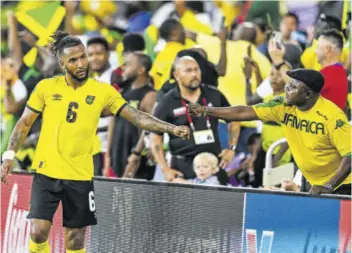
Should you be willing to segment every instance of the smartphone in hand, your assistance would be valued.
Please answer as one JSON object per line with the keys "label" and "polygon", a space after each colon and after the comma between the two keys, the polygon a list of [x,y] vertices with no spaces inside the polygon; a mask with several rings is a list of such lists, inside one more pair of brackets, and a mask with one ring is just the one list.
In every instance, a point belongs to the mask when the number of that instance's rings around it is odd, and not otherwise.
{"label": "smartphone in hand", "polygon": [[277,48],[281,50],[281,45],[283,42],[283,38],[281,32],[274,31],[273,33],[273,37],[272,37],[273,39],[276,43]]}

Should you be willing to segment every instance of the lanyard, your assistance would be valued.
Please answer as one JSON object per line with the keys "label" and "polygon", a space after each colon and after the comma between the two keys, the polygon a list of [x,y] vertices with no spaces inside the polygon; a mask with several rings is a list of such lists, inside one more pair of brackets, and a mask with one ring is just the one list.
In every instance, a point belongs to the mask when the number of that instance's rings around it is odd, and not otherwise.
{"label": "lanyard", "polygon": [[[193,131],[195,131],[195,126],[194,128],[193,120],[188,111],[187,102],[186,104],[185,100],[181,99],[181,102],[185,109],[186,109],[186,113],[187,119],[189,123],[192,130]],[[210,120],[208,115],[205,116],[207,128],[210,129],[211,127],[211,125]],[[207,106],[207,102],[205,98],[202,98],[203,105],[206,106]]]}

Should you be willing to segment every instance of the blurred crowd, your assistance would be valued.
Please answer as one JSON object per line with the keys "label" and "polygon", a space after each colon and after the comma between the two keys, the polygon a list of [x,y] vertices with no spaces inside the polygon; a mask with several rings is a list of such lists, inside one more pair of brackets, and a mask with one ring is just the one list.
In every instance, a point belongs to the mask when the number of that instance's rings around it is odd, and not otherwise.
{"label": "blurred crowd", "polygon": [[[6,149],[10,135],[30,96],[39,80],[64,73],[57,58],[50,53],[51,34],[57,30],[63,30],[79,37],[86,46],[90,67],[89,77],[112,84],[132,106],[163,120],[176,125],[189,125],[192,131],[192,139],[186,140],[174,136],[162,135],[141,131],[124,119],[117,117],[101,117],[94,143],[94,175],[99,176],[134,178],[153,180],[166,180],[172,182],[215,185],[226,185],[236,187],[263,187],[263,171],[269,147],[284,136],[280,126],[274,122],[224,122],[207,116],[196,118],[188,115],[187,102],[197,102],[205,106],[224,107],[234,105],[251,105],[269,100],[276,96],[284,94],[285,79],[279,72],[281,62],[287,62],[291,69],[306,68],[320,70],[326,80],[321,95],[341,107],[351,121],[351,13],[349,1],[226,1],[222,0],[204,1],[111,1],[88,0],[84,1],[1,1],[1,155]],[[16,167],[20,170],[31,170],[31,163],[41,128],[41,121],[39,117],[16,157]],[[308,191],[302,174],[297,170],[295,178],[283,178],[281,184],[266,187],[291,191]],[[271,156],[273,167],[294,163],[289,147],[284,143],[275,148]],[[272,40],[279,41],[284,48],[268,46]]]}

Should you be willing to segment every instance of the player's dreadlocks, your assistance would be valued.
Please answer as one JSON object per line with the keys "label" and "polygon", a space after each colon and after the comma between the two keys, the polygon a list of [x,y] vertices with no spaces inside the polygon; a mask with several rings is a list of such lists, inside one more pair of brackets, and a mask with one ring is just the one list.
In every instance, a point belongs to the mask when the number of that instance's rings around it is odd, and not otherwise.
{"label": "player's dreadlocks", "polygon": [[52,52],[55,56],[59,56],[63,51],[66,48],[77,46],[82,44],[81,40],[78,38],[70,35],[69,33],[61,31],[56,31],[51,37],[54,41],[50,48]]}

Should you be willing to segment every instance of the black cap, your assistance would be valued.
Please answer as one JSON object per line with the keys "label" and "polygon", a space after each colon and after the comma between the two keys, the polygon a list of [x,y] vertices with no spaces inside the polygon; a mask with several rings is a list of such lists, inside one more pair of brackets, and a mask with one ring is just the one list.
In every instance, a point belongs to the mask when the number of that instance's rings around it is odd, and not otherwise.
{"label": "black cap", "polygon": [[288,76],[296,80],[298,80],[302,82],[312,89],[314,91],[318,93],[321,91],[324,85],[324,78],[322,74],[316,70],[299,68],[294,70],[288,71],[286,73]]}
{"label": "black cap", "polygon": [[341,20],[338,18],[334,16],[330,15],[326,15],[325,13],[321,13],[318,20],[328,23],[329,27],[327,28],[334,28],[340,30],[341,30]]}

